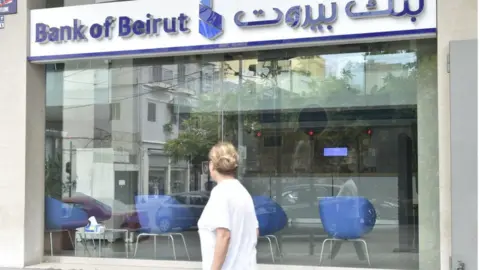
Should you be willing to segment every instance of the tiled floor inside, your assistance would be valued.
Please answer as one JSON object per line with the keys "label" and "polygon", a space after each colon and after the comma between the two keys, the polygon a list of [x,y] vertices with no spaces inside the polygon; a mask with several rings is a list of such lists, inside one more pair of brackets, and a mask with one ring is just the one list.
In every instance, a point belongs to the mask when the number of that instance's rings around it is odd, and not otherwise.
{"label": "tiled floor inside", "polygon": [[[335,259],[329,259],[330,244],[326,245],[322,266],[331,266],[365,268],[394,269],[418,269],[418,253],[412,252],[397,252],[393,251],[398,247],[398,229],[386,229],[374,231],[365,238],[368,245],[371,263],[371,268],[366,261],[359,261],[352,243],[344,243]],[[65,250],[60,254],[54,255],[71,256],[142,259],[153,260],[173,260],[173,254],[172,247],[166,237],[157,238],[156,251],[155,253],[153,237],[140,241],[136,256],[134,257],[135,244],[126,244],[121,240],[111,243],[106,242],[99,253],[98,243],[94,247],[91,239],[87,243],[88,253],[81,243],[77,243],[76,251],[70,250]],[[316,234],[314,238],[309,235],[304,235],[285,235],[281,240],[283,256],[275,256],[275,263],[285,265],[319,266],[321,243],[326,236]],[[201,257],[199,240],[197,231],[184,232],[184,234],[191,261],[200,261]],[[267,240],[261,239],[257,247],[259,263],[273,264]],[[175,237],[175,247],[177,260],[184,261],[188,260],[181,238]],[[310,238],[314,240],[314,255],[310,255]]]}

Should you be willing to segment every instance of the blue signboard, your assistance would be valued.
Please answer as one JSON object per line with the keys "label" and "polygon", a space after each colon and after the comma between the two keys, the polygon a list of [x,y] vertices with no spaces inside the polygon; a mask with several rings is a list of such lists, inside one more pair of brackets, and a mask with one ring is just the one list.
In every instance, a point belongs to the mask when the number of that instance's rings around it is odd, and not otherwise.
{"label": "blue signboard", "polygon": [[348,148],[346,147],[338,147],[334,148],[324,148],[324,156],[327,157],[344,157],[348,156]]}
{"label": "blue signboard", "polygon": [[0,0],[0,15],[16,14],[17,12],[17,0]]}

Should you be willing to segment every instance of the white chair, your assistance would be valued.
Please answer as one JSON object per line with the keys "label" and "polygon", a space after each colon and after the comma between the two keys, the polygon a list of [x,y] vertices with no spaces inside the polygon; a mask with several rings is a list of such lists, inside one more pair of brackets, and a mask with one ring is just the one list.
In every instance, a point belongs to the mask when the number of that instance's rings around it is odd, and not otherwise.
{"label": "white chair", "polygon": [[[331,238],[327,238],[322,242],[322,246],[320,256],[320,264],[322,263],[325,244],[330,241],[330,250],[331,256],[333,251],[333,245],[337,243],[337,253],[344,241],[345,242],[349,242],[353,243],[356,250],[357,254],[361,253],[365,255],[367,261],[369,266],[371,266],[368,247],[367,243],[363,238],[355,239],[350,239],[346,240],[346,239]],[[347,179],[349,180],[345,181],[336,197],[343,196],[358,196],[358,187],[352,179]],[[363,252],[362,247],[357,244],[363,244],[365,248],[365,252]]]}
{"label": "white chair", "polygon": [[279,257],[283,257],[283,255],[281,252],[279,245],[278,238],[274,235],[267,235],[263,236],[258,237],[262,239],[267,239],[268,243],[269,241],[269,246],[272,259],[272,262],[275,263],[275,259],[274,252],[272,244],[272,240],[276,241],[275,242],[278,253],[281,256]]}
{"label": "white chair", "polygon": [[157,253],[156,251],[157,237],[167,237],[170,244],[171,239],[173,255],[175,260],[177,259],[176,256],[175,245],[174,236],[180,236],[182,239],[188,260],[190,260],[190,258],[188,250],[185,239],[182,233],[167,233],[163,234],[149,233],[141,233],[137,236],[135,248],[134,255],[135,258],[137,253],[139,240],[142,237],[153,236],[154,240],[154,255],[155,257]]}
{"label": "white chair", "polygon": [[[74,254],[76,255],[76,240],[75,242],[69,230],[63,229],[60,229],[56,230],[50,230],[46,232],[49,233],[50,248],[50,252],[51,256],[54,256],[53,249],[53,234],[56,233],[60,233],[67,232],[70,241],[72,245],[74,250]],[[88,254],[90,257],[91,255],[86,245],[86,243],[82,238],[82,245],[83,245],[85,250]]]}
{"label": "white chair", "polygon": [[[124,242],[125,240],[125,248],[126,258],[130,257],[129,256],[129,245],[127,241],[128,241],[130,229],[113,229],[105,228],[102,239],[104,241],[106,241],[106,233],[108,232],[112,233],[112,234],[117,232],[122,233],[126,234],[125,235]],[[106,242],[105,245],[106,247]]]}
{"label": "white chair", "polygon": [[328,238],[323,241],[320,256],[320,266],[323,260],[323,255],[326,242],[330,242],[330,253],[332,253],[333,247],[333,243],[338,241],[340,244],[344,242],[353,242],[356,249],[360,251],[361,247],[360,248],[355,244],[359,243],[363,243],[363,244],[365,248],[365,255],[369,266],[371,266],[370,258],[369,255],[368,246],[365,240],[360,238],[361,239],[349,239],[349,240],[333,238]]}

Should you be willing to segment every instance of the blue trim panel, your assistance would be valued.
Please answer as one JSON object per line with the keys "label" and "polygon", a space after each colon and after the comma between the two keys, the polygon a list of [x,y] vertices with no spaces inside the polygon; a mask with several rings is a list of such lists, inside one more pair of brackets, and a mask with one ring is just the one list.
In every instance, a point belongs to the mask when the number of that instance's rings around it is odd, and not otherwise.
{"label": "blue trim panel", "polygon": [[219,49],[240,48],[272,45],[291,44],[314,42],[331,41],[357,39],[374,38],[396,36],[416,35],[427,34],[436,34],[436,28],[427,28],[423,29],[407,30],[395,31],[344,35],[315,37],[291,39],[285,39],[244,42],[224,44],[214,44],[176,47],[148,49],[130,50],[103,52],[82,53],[76,54],[69,54],[45,56],[39,56],[27,57],[28,61],[34,62],[75,59],[104,57],[106,58],[114,56],[133,55],[156,54],[175,52],[180,52],[203,51]]}

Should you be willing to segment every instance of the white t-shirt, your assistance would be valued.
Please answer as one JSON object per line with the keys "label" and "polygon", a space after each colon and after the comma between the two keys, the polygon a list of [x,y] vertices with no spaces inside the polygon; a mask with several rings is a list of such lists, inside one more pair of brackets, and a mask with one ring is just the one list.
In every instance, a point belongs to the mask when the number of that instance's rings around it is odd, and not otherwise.
{"label": "white t-shirt", "polygon": [[221,270],[256,270],[256,252],[257,236],[256,231],[258,227],[258,223],[252,198],[248,192],[238,180],[225,180],[212,189],[210,198],[198,222],[202,256],[202,266],[203,270],[210,270],[213,262],[214,253],[216,241],[216,228],[227,228],[230,232],[230,241],[225,261]]}

